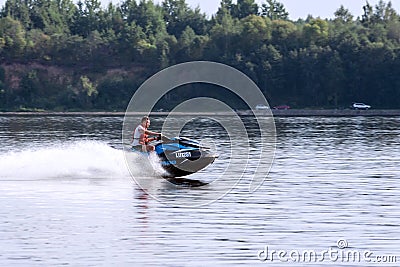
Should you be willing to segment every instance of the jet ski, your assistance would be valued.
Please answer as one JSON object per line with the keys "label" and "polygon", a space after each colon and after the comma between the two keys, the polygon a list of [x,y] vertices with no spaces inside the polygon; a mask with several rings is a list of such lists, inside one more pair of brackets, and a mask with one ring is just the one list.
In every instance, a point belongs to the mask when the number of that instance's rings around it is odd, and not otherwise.
{"label": "jet ski", "polygon": [[[218,155],[212,153],[210,147],[202,146],[199,142],[183,137],[178,137],[170,138],[163,136],[161,140],[150,143],[155,146],[155,152],[160,159],[161,166],[165,169],[167,173],[164,178],[172,178],[186,176],[197,172],[205,168],[214,162]],[[132,147],[132,151],[144,153],[133,148]],[[177,180],[171,179],[172,183]]]}

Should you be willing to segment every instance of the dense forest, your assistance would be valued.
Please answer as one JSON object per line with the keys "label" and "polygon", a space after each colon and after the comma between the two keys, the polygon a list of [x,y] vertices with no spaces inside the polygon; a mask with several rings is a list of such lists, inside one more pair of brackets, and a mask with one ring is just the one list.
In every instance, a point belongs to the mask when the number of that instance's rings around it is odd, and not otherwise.
{"label": "dense forest", "polygon": [[[355,18],[344,6],[338,7],[332,19],[313,17],[291,21],[283,4],[275,0],[265,0],[261,6],[253,0],[222,0],[216,14],[207,17],[199,8],[192,8],[183,0],[163,0],[159,5],[150,0],[127,0],[104,7],[99,0],[79,0],[76,4],[71,0],[7,0],[0,12],[0,111],[23,110],[50,110],[61,111],[84,110],[124,110],[136,89],[149,77],[164,68],[178,63],[196,60],[206,60],[224,63],[241,70],[256,82],[272,105],[287,104],[295,108],[347,108],[353,102],[365,102],[376,108],[400,108],[400,17],[390,2],[381,1],[375,6],[365,3],[362,16]],[[187,90],[176,90],[165,96],[158,106],[167,110],[183,99],[195,95],[222,95],[214,87],[194,85]]]}

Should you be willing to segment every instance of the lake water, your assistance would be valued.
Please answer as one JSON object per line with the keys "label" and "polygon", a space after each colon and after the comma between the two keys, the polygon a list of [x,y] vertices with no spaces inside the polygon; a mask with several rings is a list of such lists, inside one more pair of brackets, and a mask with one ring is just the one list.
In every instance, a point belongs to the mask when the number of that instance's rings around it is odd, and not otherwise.
{"label": "lake water", "polygon": [[[264,266],[336,265],[357,266],[396,266],[400,261],[400,118],[375,117],[333,118],[313,117],[275,118],[277,133],[277,145],[274,163],[268,176],[261,187],[255,193],[249,193],[245,184],[240,184],[220,200],[198,207],[168,206],[143,192],[133,180],[127,168],[121,146],[122,116],[0,116],[0,262],[1,266],[71,265],[76,266]],[[227,167],[230,153],[239,156],[242,152],[240,144],[228,144],[223,132],[209,120],[203,120],[195,127],[187,129],[186,135],[199,139],[206,135],[214,139],[220,158],[209,168],[190,178],[211,181]],[[189,200],[194,196],[202,196],[218,190],[213,184],[197,188],[177,188],[169,185],[167,181],[154,174],[148,187],[162,197],[174,200]],[[146,176],[149,171],[139,161],[133,175]],[[309,263],[298,255],[312,251],[318,256]],[[152,119],[152,129],[157,130],[164,118],[158,117]],[[343,256],[348,252],[360,253],[360,258]],[[229,178],[236,179],[234,163]],[[260,167],[268,169],[270,164],[260,161]],[[251,124],[251,118],[244,118]],[[244,174],[238,170],[237,176]]]}

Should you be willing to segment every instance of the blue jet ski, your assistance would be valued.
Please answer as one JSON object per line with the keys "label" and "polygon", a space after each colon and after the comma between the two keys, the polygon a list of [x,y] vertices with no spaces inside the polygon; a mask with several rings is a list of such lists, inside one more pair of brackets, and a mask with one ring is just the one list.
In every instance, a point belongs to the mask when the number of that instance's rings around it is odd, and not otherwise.
{"label": "blue jet ski", "polygon": [[[155,152],[160,159],[162,167],[167,171],[165,178],[172,178],[186,176],[192,174],[201,170],[213,163],[218,156],[212,153],[209,147],[202,146],[200,143],[190,139],[182,137],[168,138],[163,136],[161,140],[152,143],[155,147]],[[133,151],[140,152],[133,148],[132,149]]]}

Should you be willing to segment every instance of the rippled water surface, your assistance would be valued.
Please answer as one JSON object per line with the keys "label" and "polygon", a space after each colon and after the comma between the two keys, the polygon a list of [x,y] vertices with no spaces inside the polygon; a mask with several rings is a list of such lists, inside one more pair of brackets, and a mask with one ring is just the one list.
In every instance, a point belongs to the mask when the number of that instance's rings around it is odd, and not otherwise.
{"label": "rippled water surface", "polygon": [[[85,116],[0,116],[0,125],[0,261],[1,266],[69,265],[76,266],[201,266],[270,265],[299,266],[304,263],[295,262],[296,251],[339,251],[310,265],[338,265],[343,263],[347,266],[381,266],[377,261],[386,261],[386,266],[396,266],[400,260],[400,167],[400,118],[320,118],[276,118],[277,144],[275,159],[269,175],[260,189],[250,194],[246,184],[240,184],[221,200],[196,208],[164,205],[143,192],[133,181],[127,169],[121,147],[121,133],[123,117]],[[223,172],[232,156],[243,154],[241,143],[230,145],[225,133],[210,120],[201,120],[200,124],[186,130],[187,136],[195,138],[212,138],[221,157],[209,168],[190,177],[208,182]],[[162,198],[174,201],[190,201],[190,197],[211,195],[216,189],[212,183],[201,188],[176,188],[160,177],[150,175],[148,187]],[[369,259],[342,259],[340,253],[350,250],[363,253],[369,251]],[[149,170],[139,162],[132,175],[146,176]],[[232,164],[232,171],[226,179],[235,179],[244,174]],[[157,117],[152,120],[152,129],[157,129],[165,118]],[[269,252],[282,250],[281,258],[273,254],[264,261],[267,248]],[[257,155],[257,137],[250,141],[253,155]],[[341,250],[336,244],[339,239],[348,247]],[[260,168],[270,168],[268,163],[261,161]],[[251,125],[253,119],[245,117],[244,121]],[[230,118],[220,118],[228,123]]]}

